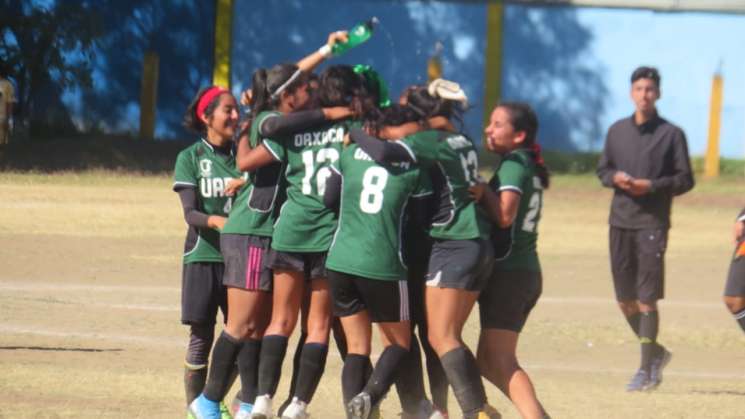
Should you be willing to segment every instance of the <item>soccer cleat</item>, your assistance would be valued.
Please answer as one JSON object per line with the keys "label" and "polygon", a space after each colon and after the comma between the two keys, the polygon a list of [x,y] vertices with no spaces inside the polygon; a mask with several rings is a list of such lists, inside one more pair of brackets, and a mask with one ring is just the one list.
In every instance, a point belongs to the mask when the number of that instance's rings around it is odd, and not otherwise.
{"label": "soccer cleat", "polygon": [[365,392],[361,392],[353,398],[347,405],[347,413],[349,419],[367,419],[370,417],[372,408],[371,403],[371,399],[369,394]]}
{"label": "soccer cleat", "polygon": [[434,408],[432,404],[427,398],[421,400],[418,407],[416,413],[401,412],[401,419],[429,419],[433,417]]}
{"label": "soccer cleat", "polygon": [[274,417],[272,409],[272,397],[268,395],[258,396],[254,403],[250,418],[253,419],[271,419]]}
{"label": "soccer cleat", "polygon": [[649,372],[640,368],[634,375],[629,383],[627,384],[626,388],[627,392],[642,391],[646,390],[649,383]]}
{"label": "soccer cleat", "polygon": [[300,400],[296,397],[294,397],[291,403],[284,410],[281,417],[283,419],[307,419],[311,416],[307,412],[307,403]]}
{"label": "soccer cleat", "polygon": [[189,413],[196,419],[221,419],[220,403],[209,400],[202,393],[188,406]]}
{"label": "soccer cleat", "polygon": [[233,419],[250,419],[253,407],[251,403],[240,402],[238,408],[234,414]]}
{"label": "soccer cleat", "polygon": [[652,390],[656,388],[661,384],[662,380],[662,371],[667,365],[670,361],[672,357],[672,353],[662,346],[660,346],[661,352],[658,356],[653,359],[650,366],[650,370],[648,383],[645,390]]}
{"label": "soccer cleat", "polygon": [[428,418],[429,419],[447,419],[449,418],[448,413],[435,408]]}
{"label": "soccer cleat", "polygon": [[221,419],[233,419],[233,417],[229,410],[227,406],[224,402],[220,402],[219,404],[220,416]]}

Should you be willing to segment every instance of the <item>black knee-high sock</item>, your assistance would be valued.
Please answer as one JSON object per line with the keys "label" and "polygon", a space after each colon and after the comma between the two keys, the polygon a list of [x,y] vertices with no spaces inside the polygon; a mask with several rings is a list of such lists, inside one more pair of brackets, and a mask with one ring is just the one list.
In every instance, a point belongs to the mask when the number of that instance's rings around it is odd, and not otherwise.
{"label": "black knee-high sock", "polygon": [[425,399],[425,392],[420,348],[417,337],[412,332],[411,343],[408,353],[402,361],[399,367],[399,371],[395,383],[397,392],[404,412],[411,414],[415,414],[419,408],[421,401]]}
{"label": "black knee-high sock", "polygon": [[399,345],[391,344],[382,353],[376,364],[371,376],[367,382],[363,391],[370,395],[372,405],[376,405],[385,395],[396,378],[401,361],[406,357],[409,351]]}
{"label": "black knee-high sock", "polygon": [[481,410],[486,402],[486,397],[480,374],[476,360],[472,353],[465,347],[459,347],[448,352],[441,357],[442,364],[448,379],[449,383],[453,388],[455,396],[460,406],[464,416],[468,418],[473,417]]}
{"label": "black knee-high sock", "polygon": [[448,411],[448,389],[449,383],[440,359],[430,344],[423,339],[422,342],[426,359],[426,366],[432,401],[436,408],[444,412]]}
{"label": "black knee-high sock", "polygon": [[261,340],[249,339],[244,342],[241,350],[238,355],[238,364],[241,382],[241,392],[239,395],[239,400],[249,403],[253,403],[257,395],[258,371],[260,351],[261,351]]}
{"label": "black knee-high sock", "polygon": [[641,313],[637,312],[633,314],[625,317],[629,325],[637,337],[639,336],[640,330],[640,325]]}
{"label": "black knee-high sock", "polygon": [[639,338],[641,345],[641,369],[648,371],[652,360],[658,353],[658,346],[656,342],[659,324],[659,317],[657,311],[641,312]]}
{"label": "black knee-high sock", "polygon": [[300,367],[301,358],[302,354],[302,349],[305,344],[307,338],[307,334],[305,331],[301,331],[294,354],[293,359],[293,367],[291,380],[290,384],[290,388],[287,397],[278,410],[279,412],[283,412],[292,401],[293,396],[296,390],[298,375]]}
{"label": "black knee-high sock", "polygon": [[196,398],[200,395],[204,388],[207,378],[207,365],[194,366],[187,364],[184,371],[184,381],[187,406]]}
{"label": "black knee-high sock", "polygon": [[297,385],[294,394],[298,399],[306,403],[310,402],[316,390],[324,371],[328,352],[328,345],[320,343],[306,343],[303,347],[298,376]]}
{"label": "black knee-high sock", "polygon": [[355,354],[347,354],[344,363],[342,371],[342,391],[344,405],[346,406],[352,398],[362,391],[367,381],[365,377],[368,369],[371,364],[370,357],[365,355]]}
{"label": "black knee-high sock", "polygon": [[745,308],[737,313],[734,313],[733,316],[740,326],[745,333]]}
{"label": "black knee-high sock", "polygon": [[230,385],[235,378],[234,371],[236,367],[236,362],[238,354],[242,347],[242,342],[232,337],[223,331],[219,337],[212,352],[212,359],[209,371],[208,379],[204,390],[204,394],[207,399],[214,401],[220,401],[225,397]]}
{"label": "black knee-high sock", "polygon": [[258,396],[269,395],[273,397],[276,392],[281,375],[282,363],[286,354],[288,343],[288,338],[280,335],[267,335],[262,340],[259,363]]}

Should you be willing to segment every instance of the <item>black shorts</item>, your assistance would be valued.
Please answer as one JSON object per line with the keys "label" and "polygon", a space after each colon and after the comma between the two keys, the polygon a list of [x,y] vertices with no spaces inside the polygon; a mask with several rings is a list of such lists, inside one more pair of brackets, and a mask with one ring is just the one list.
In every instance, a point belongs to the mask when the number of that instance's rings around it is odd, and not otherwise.
{"label": "black shorts", "polygon": [[480,321],[482,329],[503,329],[520,333],[524,326],[528,316],[535,305],[542,291],[542,277],[541,272],[529,271],[495,271],[479,298]]}
{"label": "black shorts", "polygon": [[[729,272],[725,287],[724,295],[734,297],[745,297],[745,256],[737,256],[737,248],[736,253],[730,265]],[[745,247],[745,240],[736,247]]]}
{"label": "black shorts", "polygon": [[268,263],[269,256],[272,251],[270,247],[271,237],[237,234],[222,234],[220,238],[220,245],[225,265],[225,273],[223,277],[223,284],[228,287],[233,287],[249,290],[272,291],[273,272]]}
{"label": "black shorts", "polygon": [[436,240],[433,246],[429,263],[426,285],[430,287],[461,289],[469,291],[482,291],[491,275],[494,264],[493,247],[487,240],[474,239],[472,240]]}
{"label": "black shorts", "polygon": [[289,252],[276,250],[272,250],[269,260],[269,264],[273,270],[280,270],[300,272],[304,273],[306,280],[318,279],[327,277],[327,272],[325,267],[327,252]]}
{"label": "black shorts", "polygon": [[629,301],[638,300],[643,303],[651,303],[664,298],[664,256],[667,243],[668,229],[649,229],[635,230],[618,228],[611,226],[609,236],[611,266],[616,297],[617,301]]}
{"label": "black shorts", "polygon": [[215,325],[218,308],[223,312],[223,320],[227,319],[227,294],[222,282],[224,271],[224,263],[208,262],[195,262],[184,264],[182,273],[181,320],[182,324],[194,324]]}
{"label": "black shorts", "polygon": [[395,281],[370,279],[354,275],[331,270],[328,270],[328,277],[333,299],[333,315],[339,317],[345,317],[353,315],[363,310],[367,310],[372,322],[398,322],[405,321],[410,319],[407,281],[403,280]]}

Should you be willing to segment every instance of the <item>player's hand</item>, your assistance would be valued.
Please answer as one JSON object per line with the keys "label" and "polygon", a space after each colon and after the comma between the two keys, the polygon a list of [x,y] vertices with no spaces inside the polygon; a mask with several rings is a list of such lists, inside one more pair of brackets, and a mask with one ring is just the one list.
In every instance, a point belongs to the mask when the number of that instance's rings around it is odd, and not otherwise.
{"label": "player's hand", "polygon": [[326,119],[329,120],[337,120],[346,118],[354,116],[354,112],[350,108],[346,107],[339,106],[337,107],[333,107],[323,108],[322,110]]}
{"label": "player's hand", "polygon": [[651,181],[647,179],[634,179],[630,181],[630,186],[628,192],[633,196],[641,196],[645,195],[649,193],[651,189]]}
{"label": "player's hand", "polygon": [[735,243],[738,243],[744,238],[745,234],[745,221],[738,221],[735,223],[734,230],[734,239]]}
{"label": "player's hand", "polygon": [[343,43],[348,41],[348,32],[343,30],[341,30],[330,33],[327,40],[327,45],[331,47],[336,44],[339,43]]}
{"label": "player's hand", "polygon": [[468,188],[469,193],[472,199],[477,203],[481,201],[487,192],[489,186],[485,183],[476,183]]}
{"label": "player's hand", "polygon": [[208,217],[208,226],[213,229],[218,230],[222,230],[224,227],[227,220],[227,218],[225,217],[214,215],[212,215]]}
{"label": "player's hand", "polygon": [[619,188],[623,190],[629,190],[631,186],[633,179],[630,175],[625,172],[621,171],[617,171],[613,176],[613,184]]}
{"label": "player's hand", "polygon": [[241,105],[246,106],[250,106],[252,98],[252,91],[251,89],[247,89],[241,93],[240,102]]}
{"label": "player's hand", "polygon": [[226,196],[234,196],[235,194],[246,182],[243,178],[234,178],[229,181],[226,187],[224,192]]}

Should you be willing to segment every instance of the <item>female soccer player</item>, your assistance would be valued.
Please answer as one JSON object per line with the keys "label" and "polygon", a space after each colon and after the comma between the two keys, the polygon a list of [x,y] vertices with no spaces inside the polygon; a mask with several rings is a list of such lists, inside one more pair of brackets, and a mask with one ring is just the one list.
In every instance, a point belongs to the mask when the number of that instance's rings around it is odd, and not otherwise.
{"label": "female soccer player", "polygon": [[723,297],[725,304],[741,328],[745,331],[745,209],[742,210],[736,221],[734,227],[734,238],[736,246],[735,253],[731,263]]}
{"label": "female soccer player", "polygon": [[[264,419],[272,416],[272,400],[280,378],[282,362],[286,352],[288,338],[294,329],[306,287],[310,288],[310,299],[307,322],[307,338],[302,350],[301,359],[293,401],[282,414],[283,418],[307,418],[306,410],[323,372],[327,353],[330,323],[330,296],[325,269],[325,259],[336,224],[334,213],[323,205],[322,198],[326,180],[331,173],[329,165],[338,159],[341,152],[343,138],[349,128],[349,119],[337,122],[328,122],[311,127],[287,137],[264,139],[261,145],[279,162],[286,165],[284,172],[287,183],[287,201],[283,204],[273,232],[271,262],[274,273],[274,291],[271,322],[262,341],[259,368],[258,396],[253,407],[252,417]],[[323,107],[343,106],[353,108],[358,115],[367,112],[369,102],[365,100],[362,79],[348,66],[331,66],[320,75],[319,101]]]}
{"label": "female soccer player", "polygon": [[226,315],[226,291],[222,284],[224,268],[221,252],[219,230],[223,228],[232,203],[232,196],[244,183],[235,167],[232,139],[237,127],[238,114],[236,101],[228,91],[220,87],[213,86],[199,91],[187,110],[184,120],[184,126],[201,135],[201,139],[193,145],[180,152],[176,160],[174,190],[179,194],[188,226],[183,260],[182,289],[182,323],[190,325],[190,337],[185,364],[185,385],[187,406],[202,392],[207,376],[207,364],[214,337],[214,327],[218,306]]}
{"label": "female soccer player", "polygon": [[[250,185],[239,194],[220,238],[226,265],[224,283],[228,288],[228,320],[226,328],[216,343],[209,379],[204,393],[193,405],[191,410],[198,418],[215,416],[218,410],[215,401],[221,399],[228,390],[230,370],[237,359],[243,388],[241,397],[252,402],[256,396],[257,366],[263,334],[269,319],[271,303],[272,272],[267,263],[274,223],[280,206],[284,200],[283,164],[274,161],[272,155],[260,146],[264,138],[291,134],[306,127],[319,124],[331,117],[341,118],[352,114],[348,108],[337,108],[302,111],[308,101],[307,84],[307,73],[326,57],[319,51],[295,64],[278,65],[269,70],[259,69],[254,73],[250,98],[251,117],[240,137],[237,161],[238,170],[250,172]],[[236,414],[236,418],[248,418],[253,405],[243,402]],[[342,31],[329,35],[329,46],[342,37]]]}
{"label": "female soccer player", "polygon": [[[333,298],[333,315],[340,317],[346,338],[348,351],[342,373],[342,390],[348,416],[355,419],[368,419],[372,409],[385,395],[396,377],[400,364],[408,354],[411,336],[406,268],[401,258],[402,223],[409,198],[418,193],[418,189],[427,184],[423,178],[428,175],[412,163],[378,164],[356,145],[352,144],[344,150],[337,162],[332,165],[333,174],[327,181],[324,201],[328,207],[335,208],[340,201],[339,222],[326,262]],[[372,372],[366,370],[370,367],[371,323],[378,323],[385,348]]]}
{"label": "female soccer player", "polygon": [[[478,181],[478,165],[476,149],[469,138],[453,130],[429,130],[405,137],[400,141],[384,142],[355,130],[351,138],[377,162],[407,161],[418,163],[425,167],[435,167],[435,188],[441,190],[430,234],[435,239],[431,255],[425,293],[429,341],[441,360],[450,384],[466,418],[487,417],[486,397],[476,360],[461,338],[462,329],[491,271],[493,263],[492,248],[488,241],[489,225],[487,217],[469,196],[468,188]],[[465,97],[460,90],[459,95],[451,95],[454,84],[440,81],[429,86],[419,86],[410,90],[407,96],[406,105],[424,124],[430,117],[443,116],[449,119],[459,119],[458,103],[444,97]]]}
{"label": "female soccer player", "polygon": [[517,341],[528,315],[540,296],[542,288],[541,270],[536,248],[538,223],[540,219],[543,199],[542,194],[549,184],[549,173],[541,157],[536,138],[538,123],[536,115],[529,105],[521,103],[504,103],[497,106],[491,115],[489,124],[485,130],[485,145],[488,150],[502,156],[500,165],[488,185],[481,183],[470,188],[475,198],[488,213],[492,221],[508,238],[501,242],[507,244],[505,251],[500,250],[493,275],[479,298],[481,329],[477,357],[482,374],[512,400],[522,417],[536,419],[547,417],[535,394],[530,378],[520,366],[516,357]]}

